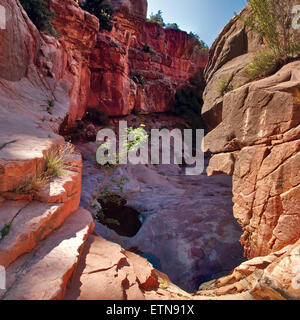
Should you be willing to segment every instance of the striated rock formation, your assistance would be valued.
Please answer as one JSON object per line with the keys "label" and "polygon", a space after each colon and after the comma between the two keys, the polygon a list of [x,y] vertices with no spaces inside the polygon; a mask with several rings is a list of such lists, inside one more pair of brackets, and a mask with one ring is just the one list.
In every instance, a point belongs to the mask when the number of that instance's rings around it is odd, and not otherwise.
{"label": "striated rock formation", "polygon": [[[113,115],[127,114],[134,108],[143,112],[163,111],[168,107],[176,88],[186,85],[188,80],[206,61],[205,54],[194,51],[191,41],[184,32],[163,29],[155,24],[145,23],[146,1],[110,0],[118,10],[116,23],[111,34],[98,33],[99,23],[95,17],[81,10],[73,0],[49,0],[50,7],[57,12],[54,24],[60,36],[56,38],[38,33],[17,0],[0,1],[0,5],[6,8],[7,29],[0,29],[0,132],[0,264],[6,267],[6,289],[0,291],[1,299],[145,299],[300,299],[300,259],[300,169],[300,64],[299,60],[289,63],[271,77],[248,84],[242,71],[262,41],[234,18],[213,45],[205,74],[207,82],[203,114],[211,130],[205,140],[205,150],[214,153],[207,172],[210,176],[220,173],[233,174],[234,215],[243,229],[242,241],[246,257],[251,259],[237,267],[231,275],[202,285],[197,295],[191,295],[174,286],[167,276],[156,271],[146,260],[126,251],[119,246],[92,234],[94,226],[90,213],[80,207],[82,157],[73,151],[61,160],[66,174],[62,177],[53,177],[46,186],[37,192],[24,194],[18,193],[16,188],[29,178],[38,176],[45,163],[45,154],[65,145],[64,139],[56,133],[65,118],[71,125],[84,114],[87,106],[102,106]],[[195,242],[189,248],[182,246],[182,254],[205,258],[217,263],[222,255],[214,257],[213,250],[220,247],[217,241]],[[221,244],[228,232],[233,235],[224,216],[218,215],[218,221],[212,221],[210,228],[216,228]],[[221,97],[217,91],[217,82],[230,75],[232,90]],[[206,215],[187,222],[185,236],[192,236],[199,231],[188,228],[192,223],[205,226]],[[145,175],[140,174],[139,186],[143,187]],[[226,244],[230,251],[235,238]],[[2,231],[9,225],[10,229],[6,234]],[[228,255],[227,247],[221,254]],[[207,256],[201,247],[209,250]],[[188,185],[184,191],[191,193]],[[215,219],[213,214],[208,218]]]}
{"label": "striated rock formation", "polygon": [[225,300],[229,299],[242,300],[299,300],[300,294],[300,287],[299,283],[300,275],[300,242],[287,246],[281,250],[264,257],[258,257],[243,263],[239,266],[228,276],[201,285],[195,298]]}
{"label": "striated rock formation", "polygon": [[[298,86],[300,82],[300,62],[294,62],[282,68],[276,75],[242,87],[225,95],[223,102],[222,121],[214,130],[209,133],[205,140],[206,149],[214,153],[218,153],[217,157],[228,157],[228,152],[232,152],[235,164],[233,173],[234,214],[245,232],[241,240],[245,248],[245,255],[250,258],[258,256],[266,255],[298,240],[300,236],[299,211],[299,185],[300,181],[299,170],[300,142],[299,138],[300,110],[300,104],[297,98]],[[218,170],[231,173],[221,166]],[[214,156],[211,162],[215,162]],[[226,152],[223,156],[219,154]]]}
{"label": "striated rock formation", "polygon": [[[95,45],[99,26],[99,22],[96,17],[81,9],[77,3],[72,0],[58,1],[60,0],[49,0],[50,9],[56,13],[55,19],[53,25],[58,33],[60,41],[64,50],[64,56],[60,58],[63,64],[63,69],[67,71],[67,77],[72,81],[70,87],[69,95],[70,99],[69,115],[68,120],[70,125],[74,124],[75,120],[81,119],[85,112],[88,103],[90,91],[90,85],[91,73],[89,68],[90,56]],[[60,75],[56,72],[56,78],[60,79]]]}
{"label": "striated rock formation", "polygon": [[[18,1],[6,1],[0,0],[0,4],[6,8],[7,28],[0,31],[1,54],[0,69],[0,155],[1,159],[0,170],[4,174],[0,176],[0,192],[7,192],[27,174],[34,174],[43,156],[48,149],[63,142],[63,138],[53,133],[58,131],[60,125],[68,113],[71,122],[78,117],[78,112],[85,113],[78,102],[84,98],[86,85],[81,85],[87,75],[82,56],[88,51],[96,37],[99,26],[98,19],[82,11],[74,1],[68,0],[63,2],[73,12],[74,22],[82,35],[85,29],[87,36],[82,39],[71,32],[69,37],[63,36],[58,39],[40,33],[28,18]],[[56,25],[59,31],[58,21]],[[82,106],[86,104],[82,101]]]}
{"label": "striated rock formation", "polygon": [[[64,146],[64,139],[56,133],[67,114],[70,125],[85,112],[90,82],[89,59],[91,50],[94,46],[100,23],[95,17],[81,10],[73,0],[49,1],[49,6],[57,12],[54,25],[60,36],[56,38],[39,33],[28,17],[18,1],[11,0],[7,1],[0,0],[0,4],[6,8],[7,29],[0,29],[0,165],[0,226],[1,230],[0,249],[0,265],[6,266],[6,290],[0,290],[0,299],[60,299],[64,297],[67,286],[80,260],[81,255],[94,226],[90,213],[79,207],[81,188],[81,171],[82,165],[80,155],[72,152],[62,159],[65,173],[63,177],[51,179],[47,185],[37,192],[21,193],[16,191],[19,186],[35,177],[39,177],[45,164],[45,154]],[[133,254],[125,253],[134,267],[120,270],[120,279],[129,299],[140,298],[146,293],[139,290],[146,290],[148,298],[157,298],[160,275],[144,260]],[[169,280],[168,286],[183,297],[185,292],[172,285]],[[105,242],[102,249],[110,251],[113,244]],[[105,240],[99,237],[89,238],[98,243]],[[165,292],[165,298],[178,296],[173,293]],[[9,226],[7,234],[1,232]],[[126,252],[120,247],[119,251]]]}
{"label": "striated rock formation", "polygon": [[[235,17],[225,28],[213,45],[205,75],[207,82],[203,115],[211,129],[204,142],[204,150],[214,153],[207,171],[209,175],[224,173],[233,175],[234,215],[243,229],[242,242],[246,258],[265,257],[245,263],[240,267],[227,279],[235,289],[240,286],[238,281],[242,278],[246,280],[255,269],[263,270],[262,274],[253,276],[259,287],[253,284],[248,287],[254,286],[258,297],[263,298],[287,297],[292,298],[299,297],[299,293],[290,291],[290,285],[292,270],[298,263],[299,243],[292,247],[295,254],[295,260],[283,260],[278,258],[285,252],[287,257],[292,244],[296,244],[300,237],[300,177],[299,173],[300,145],[300,61],[295,61],[286,65],[274,75],[261,80],[246,84],[244,69],[253,54],[255,46],[259,46],[260,40],[251,32],[243,27]],[[232,74],[232,90],[221,97],[218,93],[217,87],[219,79]],[[244,274],[239,278],[233,278],[237,274]],[[220,290],[224,293],[229,287]],[[287,275],[282,274],[285,267]],[[236,87],[238,81],[243,81]]]}
{"label": "striated rock formation", "polygon": [[113,30],[109,32],[99,33],[96,46],[92,53],[90,66],[92,74],[91,87],[91,97],[88,103],[90,107],[102,107],[112,116],[128,115],[134,108],[142,113],[161,112],[166,111],[173,101],[176,90],[180,87],[189,85],[189,80],[196,72],[205,67],[208,54],[196,48],[193,38],[186,33],[178,30],[164,29],[157,24],[145,22],[147,5],[146,1],[110,1],[117,10]]}

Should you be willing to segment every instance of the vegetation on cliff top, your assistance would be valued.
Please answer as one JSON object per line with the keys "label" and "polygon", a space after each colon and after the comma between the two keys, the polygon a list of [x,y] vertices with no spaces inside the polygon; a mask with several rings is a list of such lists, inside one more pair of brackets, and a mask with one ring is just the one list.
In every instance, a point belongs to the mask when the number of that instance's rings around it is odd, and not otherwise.
{"label": "vegetation on cliff top", "polygon": [[[176,23],[165,23],[162,15],[162,11],[160,9],[156,14],[152,13],[151,14],[149,18],[146,20],[149,22],[156,23],[167,29],[171,29],[180,30],[180,28],[178,24]],[[194,45],[200,49],[205,51],[209,49],[208,45],[202,40],[200,39],[199,35],[196,34],[192,32],[190,32],[189,35],[193,40],[194,41]]]}
{"label": "vegetation on cliff top", "polygon": [[111,31],[113,26],[112,21],[112,16],[114,12],[114,10],[111,5],[103,0],[87,0],[86,2],[81,4],[82,9],[83,9],[94,15],[99,19],[100,25],[100,30],[104,30]]}
{"label": "vegetation on cliff top", "polygon": [[273,73],[284,64],[299,53],[300,49],[299,37],[298,40],[296,32],[292,27],[292,22],[293,18],[291,8],[286,3],[281,0],[248,0],[247,17],[245,18],[239,17],[243,22],[254,31],[259,34],[266,44],[266,48],[259,52],[254,58],[246,70],[247,73],[251,79],[261,78],[269,75]]}

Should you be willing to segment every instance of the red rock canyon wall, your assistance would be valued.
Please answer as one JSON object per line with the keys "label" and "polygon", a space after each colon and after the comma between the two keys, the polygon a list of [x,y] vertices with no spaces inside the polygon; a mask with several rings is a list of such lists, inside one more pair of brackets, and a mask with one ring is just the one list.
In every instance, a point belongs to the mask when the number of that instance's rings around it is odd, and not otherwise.
{"label": "red rock canyon wall", "polygon": [[[198,71],[204,68],[207,62],[207,54],[194,46],[193,38],[186,33],[178,30],[165,29],[157,24],[146,22],[146,15],[147,1],[139,1],[140,6],[135,5],[136,1],[111,1],[117,11],[115,17],[116,21],[112,31],[99,33],[97,43],[92,53],[90,66],[92,75],[91,82],[91,96],[88,103],[89,107],[101,107],[112,116],[128,115],[134,109],[143,113],[164,112],[171,106],[176,90],[180,87],[189,85],[189,80]],[[154,52],[144,52],[143,47],[147,45]],[[143,84],[133,80],[139,78],[143,78]]]}

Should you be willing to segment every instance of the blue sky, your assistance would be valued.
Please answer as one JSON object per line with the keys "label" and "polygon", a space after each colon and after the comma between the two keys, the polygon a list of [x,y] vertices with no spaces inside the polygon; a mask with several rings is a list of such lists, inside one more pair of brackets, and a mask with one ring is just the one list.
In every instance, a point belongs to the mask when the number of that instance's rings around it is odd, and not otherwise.
{"label": "blue sky", "polygon": [[229,21],[234,16],[234,12],[240,12],[244,7],[247,1],[245,0],[186,0],[182,1],[168,0],[148,0],[148,17],[152,12],[156,14],[158,10],[161,10],[165,23],[171,23],[175,22],[179,25],[180,29],[189,32],[191,31],[198,34],[202,40],[203,40],[210,46],[223,28]]}

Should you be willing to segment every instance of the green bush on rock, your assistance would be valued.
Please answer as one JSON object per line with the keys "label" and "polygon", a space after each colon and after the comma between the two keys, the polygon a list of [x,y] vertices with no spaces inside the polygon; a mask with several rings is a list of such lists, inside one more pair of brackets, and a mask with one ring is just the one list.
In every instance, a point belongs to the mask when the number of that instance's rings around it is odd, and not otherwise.
{"label": "green bush on rock", "polygon": [[262,50],[256,54],[251,62],[247,67],[245,71],[249,78],[252,79],[260,78],[265,77],[274,73],[283,63],[283,59],[280,59],[282,58],[276,56],[276,55],[272,50],[268,49],[263,49],[265,50]]}
{"label": "green bush on rock", "polygon": [[55,17],[55,13],[50,11],[48,8],[48,3],[43,0],[20,0],[20,2],[26,12],[28,16],[35,25],[39,31],[47,33],[54,36],[57,36],[57,33],[51,23],[51,21]]}
{"label": "green bush on rock", "polygon": [[87,0],[85,3],[81,4],[82,9],[83,9],[94,15],[99,19],[100,25],[100,30],[106,30],[111,31],[113,26],[112,21],[112,16],[114,12],[114,10],[110,4],[102,0]]}
{"label": "green bush on rock", "polygon": [[300,45],[296,32],[292,27],[292,19],[293,19],[291,7],[281,0],[248,0],[247,14],[247,18],[240,17],[244,24],[261,36],[267,47],[256,55],[246,70],[246,72],[250,79],[258,79],[272,74],[291,59],[299,55]]}

